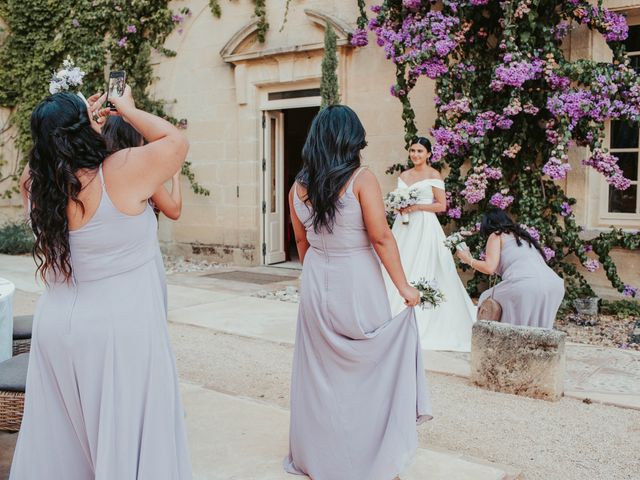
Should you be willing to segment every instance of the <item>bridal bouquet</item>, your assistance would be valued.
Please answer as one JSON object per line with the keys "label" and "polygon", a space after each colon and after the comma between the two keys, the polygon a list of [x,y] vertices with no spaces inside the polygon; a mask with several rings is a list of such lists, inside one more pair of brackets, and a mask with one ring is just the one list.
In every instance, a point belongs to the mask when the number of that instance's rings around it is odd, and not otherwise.
{"label": "bridal bouquet", "polygon": [[445,295],[437,288],[437,284],[434,279],[430,281],[423,278],[416,282],[412,282],[411,285],[415,287],[419,291],[421,296],[420,301],[420,305],[422,309],[428,309],[435,308],[446,300]]}
{"label": "bridal bouquet", "polygon": [[[406,188],[399,188],[386,195],[384,200],[387,211],[398,211],[402,209],[416,204],[418,200],[418,192],[416,189]],[[402,224],[409,224],[409,215],[405,213],[402,216]]]}
{"label": "bridal bouquet", "polygon": [[78,88],[82,85],[85,72],[75,65],[72,59],[68,56],[63,62],[62,68],[57,72],[53,74],[49,84],[49,92],[52,94],[58,93],[64,91],[73,91],[87,103],[85,98]]}

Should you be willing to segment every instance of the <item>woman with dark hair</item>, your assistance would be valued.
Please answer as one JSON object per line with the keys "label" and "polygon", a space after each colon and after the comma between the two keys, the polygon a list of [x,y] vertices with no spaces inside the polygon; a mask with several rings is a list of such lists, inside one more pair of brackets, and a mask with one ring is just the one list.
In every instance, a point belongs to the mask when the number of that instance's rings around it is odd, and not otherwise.
{"label": "woman with dark hair", "polygon": [[347,106],[331,106],[322,110],[313,121],[302,153],[303,167],[289,194],[289,200],[297,247],[303,266],[291,389],[290,452],[284,463],[286,472],[309,476],[316,480],[356,479],[393,480],[412,458],[417,446],[416,422],[431,418],[414,309],[408,308],[392,319],[380,266],[381,261],[407,306],[415,307],[421,296],[406,280],[395,241],[387,225],[380,187],[374,175],[360,166],[360,151],[366,146],[364,129],[356,114]]}
{"label": "woman with dark hair", "polygon": [[[426,137],[416,137],[409,149],[409,157],[414,166],[402,172],[398,179],[397,187],[416,191],[418,198],[418,203],[400,211],[399,214],[409,214],[409,223],[402,223],[401,215],[397,215],[392,230],[398,244],[403,267],[410,281],[417,281],[423,278],[436,281],[440,290],[445,293],[445,301],[435,309],[422,309],[416,312],[422,347],[429,350],[440,350],[469,352],[471,347],[471,331],[476,315],[476,310],[458,274],[453,256],[444,243],[445,235],[436,214],[446,211],[447,203],[444,183],[439,172],[428,164],[431,153],[431,143]],[[385,277],[392,313],[399,313],[403,307],[402,299],[397,295],[390,279]]]}
{"label": "woman with dark hair", "polygon": [[[102,134],[105,139],[108,151],[111,153],[121,150],[137,147],[144,145],[144,139],[141,134],[120,116],[110,116],[106,120],[102,129]],[[153,195],[150,200],[152,207],[163,213],[167,217],[173,220],[178,220],[181,214],[182,206],[182,198],[180,186],[180,168],[171,178],[172,185],[170,193],[163,184]]]}
{"label": "woman with dark hair", "polygon": [[191,479],[191,471],[174,359],[169,341],[163,293],[163,278],[158,271],[157,223],[147,199],[182,165],[188,149],[187,140],[175,127],[160,118],[136,108],[128,85],[122,98],[110,98],[118,110],[149,141],[149,145],[109,154],[96,119],[105,95],[88,108],[78,96],[67,92],[53,95],[41,102],[30,115],[33,146],[29,159],[29,174],[24,190],[29,196],[31,225],[36,236],[34,254],[39,274],[47,286],[36,307],[28,372],[24,415],[10,473],[10,480],[68,479],[72,480],[109,479]]}
{"label": "woman with dark hair", "polygon": [[480,272],[491,275],[497,272],[503,279],[498,285],[484,292],[480,297],[479,304],[488,298],[492,298],[499,303],[502,308],[501,322],[519,325],[551,329],[564,296],[564,281],[545,262],[544,253],[539,244],[527,231],[515,223],[502,209],[492,209],[483,215],[480,231],[480,235],[487,239],[485,254],[485,260],[475,260],[468,250],[457,251],[457,255],[464,262]]}

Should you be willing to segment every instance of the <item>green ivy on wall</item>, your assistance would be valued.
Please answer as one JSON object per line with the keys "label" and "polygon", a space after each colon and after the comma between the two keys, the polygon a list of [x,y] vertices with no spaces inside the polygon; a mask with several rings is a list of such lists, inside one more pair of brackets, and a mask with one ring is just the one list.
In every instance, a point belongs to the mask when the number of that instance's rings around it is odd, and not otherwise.
{"label": "green ivy on wall", "polygon": [[[45,0],[0,0],[0,17],[6,26],[5,38],[0,47],[0,107],[11,109],[10,124],[18,128],[14,142],[22,157],[20,165],[24,165],[31,143],[29,120],[32,109],[48,94],[49,80],[68,55],[86,73],[81,90],[87,95],[105,89],[105,76],[109,69],[127,71],[127,79],[139,107],[177,123],[176,119],[168,117],[164,109],[164,102],[151,97],[146,90],[154,80],[151,62],[153,51],[169,57],[176,53],[163,47],[166,37],[192,14],[187,7],[177,11],[170,10],[166,0],[127,1],[123,0],[57,0],[53,2]],[[196,182],[188,163],[182,169],[196,194],[209,195],[208,191]],[[17,181],[15,175],[9,178]],[[11,188],[6,195],[13,193]]]}
{"label": "green ivy on wall", "polygon": [[[257,31],[257,37],[260,43],[265,43],[266,34],[270,26],[267,20],[266,11],[266,0],[253,0],[254,6],[254,14],[258,20]],[[220,4],[220,0],[209,0],[209,6],[212,13],[216,18],[220,18],[222,13]],[[286,15],[288,11],[290,0],[288,0],[285,9],[285,21],[286,19]]]}

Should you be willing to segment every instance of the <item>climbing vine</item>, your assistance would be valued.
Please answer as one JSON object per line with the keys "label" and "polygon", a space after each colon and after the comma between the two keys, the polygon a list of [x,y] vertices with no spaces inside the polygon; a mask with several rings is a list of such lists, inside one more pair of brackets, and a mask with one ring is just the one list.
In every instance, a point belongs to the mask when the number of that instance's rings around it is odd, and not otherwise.
{"label": "climbing vine", "polygon": [[[264,43],[269,26],[266,13],[266,0],[253,0],[254,6],[254,16],[258,19],[257,30],[257,37],[259,42]],[[220,0],[209,0],[209,6],[212,13],[216,18],[220,18],[222,14]],[[290,0],[288,0],[285,9],[284,19],[286,22],[286,17],[288,12]]]}
{"label": "climbing vine", "polygon": [[[192,12],[186,7],[172,12],[166,0],[149,0],[142,2],[132,2],[124,0],[56,0],[54,9],[48,0],[0,0],[0,17],[6,26],[5,36],[0,46],[0,107],[9,108],[11,113],[8,127],[16,126],[17,134],[13,141],[21,156],[20,165],[24,165],[31,143],[29,120],[32,109],[48,94],[49,80],[67,56],[71,56],[86,74],[83,80],[83,91],[87,94],[104,90],[107,69],[125,70],[137,103],[141,108],[164,117],[175,123],[180,123],[166,114],[163,101],[151,97],[146,90],[154,80],[151,58],[154,51],[167,56],[175,56],[174,52],[162,46],[168,35],[186,21]],[[195,193],[206,195],[210,193],[197,183],[187,163],[183,169]],[[7,180],[17,181],[18,171],[8,176]],[[0,129],[0,135],[7,135],[10,128]],[[14,192],[16,188],[8,190],[7,196]],[[0,144],[7,139],[0,138]]]}
{"label": "climbing vine", "polygon": [[[367,45],[367,24],[396,70],[396,81],[389,91],[402,103],[407,145],[417,132],[409,93],[423,75],[436,81],[437,120],[430,134],[435,139],[432,160],[437,168],[447,165],[448,212],[440,221],[455,228],[476,232],[481,213],[491,206],[507,210],[542,243],[548,263],[566,279],[569,297],[594,294],[581,271],[571,259],[575,256],[590,273],[602,267],[614,287],[628,297],[637,297],[638,288],[622,282],[609,252],[614,248],[639,249],[640,234],[613,229],[590,240],[584,240],[572,210],[576,200],[567,196],[558,180],[564,179],[569,171],[568,150],[572,145],[589,146],[591,154],[582,164],[601,173],[613,191],[627,189],[630,185],[616,159],[605,147],[605,121],[640,121],[640,80],[626,56],[624,43],[629,31],[624,17],[602,7],[602,0],[594,4],[581,0],[527,0],[523,1],[445,0],[434,9],[435,2],[418,0],[386,0],[372,7],[373,15],[369,21],[363,11],[351,42],[356,46]],[[561,43],[575,25],[584,25],[604,36],[614,56],[610,63],[581,60],[573,62],[565,58]],[[482,255],[483,241],[475,234],[466,241],[476,253]],[[467,286],[473,294],[486,279],[477,272]],[[390,166],[388,174],[408,167],[405,163]]]}

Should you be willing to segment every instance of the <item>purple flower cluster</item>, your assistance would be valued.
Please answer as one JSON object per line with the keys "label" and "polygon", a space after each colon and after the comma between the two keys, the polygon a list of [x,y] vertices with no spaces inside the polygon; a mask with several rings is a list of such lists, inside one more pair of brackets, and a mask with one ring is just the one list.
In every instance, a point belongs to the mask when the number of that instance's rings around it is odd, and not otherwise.
{"label": "purple flower cluster", "polygon": [[548,176],[553,180],[557,180],[566,178],[567,174],[571,169],[570,164],[564,162],[560,159],[556,157],[552,156],[543,167],[543,173]]}
{"label": "purple flower cluster", "polygon": [[120,48],[124,48],[126,46],[127,42],[127,36],[123,37],[117,42],[117,44]]}
{"label": "purple flower cluster", "polygon": [[470,111],[470,100],[464,96],[463,98],[455,99],[445,104],[438,107],[439,112],[444,113],[447,118],[450,119],[459,116],[460,114],[469,113]]}
{"label": "purple flower cluster", "polygon": [[462,215],[461,208],[459,207],[452,207],[454,208],[449,208],[447,212],[447,216],[451,218],[457,219],[461,218],[461,213]]}
{"label": "purple flower cluster", "polygon": [[421,5],[422,1],[420,0],[402,0],[402,3],[404,7],[411,10],[415,10],[419,8]]}
{"label": "purple flower cluster", "polygon": [[358,47],[363,47],[368,45],[368,39],[367,30],[358,28],[353,33],[351,39],[351,45]]}
{"label": "purple flower cluster", "polygon": [[489,180],[498,180],[502,179],[503,175],[501,169],[497,168],[489,167],[488,166],[484,168],[484,172]]}
{"label": "purple flower cluster", "polygon": [[534,227],[529,227],[529,226],[525,224],[521,224],[520,227],[528,233],[535,240],[539,242],[541,237],[539,231]]}
{"label": "purple flower cluster", "polygon": [[492,111],[486,111],[479,114],[472,122],[468,120],[463,120],[456,123],[450,127],[442,127],[431,129],[431,133],[435,140],[436,145],[432,155],[432,162],[436,162],[441,160],[449,153],[456,155],[465,152],[471,144],[476,144],[481,142],[486,133],[496,128],[509,129],[512,125],[512,120],[505,116],[496,113]]}
{"label": "purple flower cluster", "polygon": [[626,190],[631,184],[630,180],[624,177],[623,173],[617,162],[618,162],[618,158],[610,154],[598,149],[593,154],[588,160],[582,160],[583,165],[590,166],[603,175],[608,183],[618,190]]}
{"label": "purple flower cluster", "polygon": [[544,78],[547,82],[553,89],[562,90],[568,88],[571,82],[569,78],[564,76],[560,76],[553,72],[548,75]]}
{"label": "purple flower cluster", "polygon": [[137,31],[137,29],[135,25],[128,25],[127,28],[127,33],[136,33]]}
{"label": "purple flower cluster", "polygon": [[465,181],[465,188],[461,191],[461,195],[465,198],[468,203],[474,204],[479,202],[485,197],[488,184],[488,180],[486,176],[481,172],[474,172],[469,175]]}
{"label": "purple flower cluster", "polygon": [[561,215],[565,217],[569,216],[573,211],[571,205],[567,202],[563,202],[561,205]]}
{"label": "purple flower cluster", "polygon": [[556,256],[556,252],[552,249],[549,247],[545,246],[543,247],[542,247],[545,259],[548,263],[548,261]]}
{"label": "purple flower cluster", "polygon": [[632,286],[628,284],[625,284],[624,287],[622,294],[627,297],[636,297],[638,294],[638,288]]}
{"label": "purple flower cluster", "polygon": [[543,71],[544,63],[541,59],[535,58],[530,61],[525,60],[517,61],[510,61],[511,55],[505,55],[506,64],[502,64],[497,67],[495,73],[495,78],[491,83],[492,90],[496,91],[500,91],[506,86],[521,88],[525,82],[539,77]]}
{"label": "purple flower cluster", "polygon": [[597,271],[600,267],[600,262],[599,264],[598,260],[593,259],[589,259],[583,263],[583,265],[587,270],[589,272],[593,272]]}
{"label": "purple flower cluster", "polygon": [[[610,42],[623,41],[627,39],[628,35],[628,26],[625,17],[620,14],[612,12],[607,9],[602,9],[602,25],[606,33],[604,35],[605,39]],[[595,6],[594,10],[598,8]]]}
{"label": "purple flower cluster", "polygon": [[499,208],[503,210],[507,209],[514,201],[514,197],[510,195],[504,195],[498,192],[494,194],[491,198],[489,202],[490,204]]}
{"label": "purple flower cluster", "polygon": [[569,22],[565,20],[561,20],[553,29],[554,38],[559,41],[563,39],[568,33],[570,26]]}
{"label": "purple flower cluster", "polygon": [[370,21],[369,28],[376,33],[378,45],[383,47],[387,58],[398,64],[408,65],[409,83],[413,85],[419,76],[425,75],[433,79],[438,78],[448,71],[447,64],[445,60],[458,45],[461,38],[456,32],[460,22],[458,18],[446,15],[439,11],[430,11],[425,14],[413,11],[421,5],[420,1],[410,1],[405,0],[403,4],[412,11],[399,20],[388,15],[382,14],[380,8],[373,11],[379,14],[377,18]]}
{"label": "purple flower cluster", "polygon": [[72,26],[74,26],[76,28],[80,27],[80,23],[75,17],[72,21]]}

